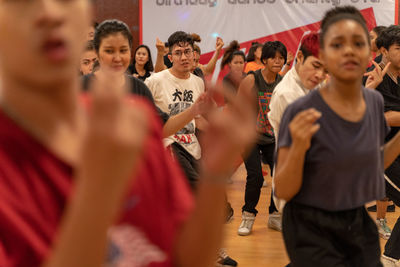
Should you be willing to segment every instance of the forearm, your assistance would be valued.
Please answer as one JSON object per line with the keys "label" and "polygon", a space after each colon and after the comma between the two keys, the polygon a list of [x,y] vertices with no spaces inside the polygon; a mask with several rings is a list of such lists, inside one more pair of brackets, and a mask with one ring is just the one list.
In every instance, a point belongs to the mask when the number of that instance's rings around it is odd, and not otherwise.
{"label": "forearm", "polygon": [[162,71],[167,68],[164,64],[164,57],[163,53],[158,52],[157,55],[156,61],[154,69],[155,74],[156,73]]}
{"label": "forearm", "polygon": [[192,105],[191,107],[180,113],[176,115],[170,117],[164,125],[163,128],[163,136],[164,138],[172,135],[179,131],[181,129],[191,121],[196,115],[196,114],[194,109]]}
{"label": "forearm", "polygon": [[202,176],[199,180],[206,180],[200,183],[197,189],[196,204],[196,208],[182,230],[178,237],[175,249],[175,258],[176,266],[186,266],[197,267],[212,266],[216,259],[217,253],[221,243],[223,226],[226,215],[226,202],[225,191],[226,187],[224,183],[216,181],[211,182],[206,181],[213,178]]}
{"label": "forearm", "polygon": [[384,150],[384,167],[385,169],[390,166],[393,162],[398,156],[400,152],[400,132],[399,132],[385,145]]}
{"label": "forearm", "polygon": [[216,51],[213,56],[210,60],[206,66],[203,66],[203,71],[204,75],[207,75],[212,74],[215,68],[218,58],[220,54],[220,51]]}
{"label": "forearm", "polygon": [[396,127],[400,127],[400,112],[396,111],[387,111],[389,112],[385,112],[385,117],[388,125],[391,126]]}
{"label": "forearm", "polygon": [[[274,177],[275,189],[275,195],[279,198],[283,199],[287,201],[291,200],[300,190],[302,184],[303,178],[303,172],[305,156],[305,151],[296,147],[293,143],[292,146],[288,150],[284,162],[278,161],[277,166],[277,171]],[[280,167],[279,164],[283,164]]]}

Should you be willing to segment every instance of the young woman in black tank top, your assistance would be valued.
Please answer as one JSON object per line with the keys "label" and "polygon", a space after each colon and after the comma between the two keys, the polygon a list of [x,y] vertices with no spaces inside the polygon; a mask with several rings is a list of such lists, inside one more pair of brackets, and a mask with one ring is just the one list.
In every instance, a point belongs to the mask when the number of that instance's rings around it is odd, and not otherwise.
{"label": "young woman in black tank top", "polygon": [[[278,73],[282,68],[286,61],[287,51],[285,46],[278,40],[273,42],[268,42],[263,45],[261,59],[265,67],[254,72],[249,72],[248,76],[243,80],[239,88],[239,98],[242,93],[251,91],[256,96],[258,108],[257,129],[259,136],[257,144],[244,159],[247,173],[245,196],[245,204],[242,208],[242,222],[238,230],[238,235],[250,235],[257,211],[256,207],[259,200],[262,185],[264,181],[262,171],[261,160],[268,164],[272,173],[274,163],[273,158],[275,147],[275,142],[273,130],[267,118],[267,114],[269,111],[269,103],[275,86],[280,82],[282,78]],[[277,210],[272,200],[271,194],[271,203],[269,209],[269,227],[277,230],[281,229],[279,215],[274,214]]]}

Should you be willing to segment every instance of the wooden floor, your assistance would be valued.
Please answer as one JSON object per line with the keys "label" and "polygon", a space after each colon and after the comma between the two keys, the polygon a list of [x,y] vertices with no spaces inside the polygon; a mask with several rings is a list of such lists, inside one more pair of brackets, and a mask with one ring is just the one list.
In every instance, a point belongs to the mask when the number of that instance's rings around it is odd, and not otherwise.
{"label": "wooden floor", "polygon": [[[281,233],[270,229],[267,226],[269,200],[271,188],[271,177],[267,177],[268,186],[262,188],[260,200],[257,209],[259,213],[256,218],[252,234],[248,236],[241,236],[237,235],[237,230],[241,220],[241,208],[243,204],[244,198],[245,181],[246,173],[244,166],[242,164],[232,178],[233,182],[229,187],[228,194],[228,198],[235,212],[234,218],[226,227],[224,246],[230,256],[238,262],[240,267],[281,267],[286,266],[289,262],[285,249]],[[392,227],[397,219],[400,215],[400,209],[396,207],[396,213],[387,213],[388,226]],[[381,238],[382,249],[386,241]],[[371,213],[371,215],[374,219],[377,213]]]}

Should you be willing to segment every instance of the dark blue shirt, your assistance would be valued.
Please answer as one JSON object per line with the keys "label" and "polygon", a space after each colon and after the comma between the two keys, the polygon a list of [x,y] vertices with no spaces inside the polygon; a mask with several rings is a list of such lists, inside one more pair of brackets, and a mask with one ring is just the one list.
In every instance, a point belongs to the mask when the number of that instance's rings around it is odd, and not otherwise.
{"label": "dark blue shirt", "polygon": [[337,211],[358,208],[371,201],[384,198],[385,192],[384,181],[383,150],[384,140],[388,130],[384,116],[384,108],[382,96],[378,92],[363,88],[363,93],[366,104],[366,110],[363,118],[358,122],[351,122],[344,119],[332,110],[323,99],[317,89],[288,106],[283,116],[280,127],[280,136],[278,142],[278,148],[291,146],[292,140],[288,126],[290,122],[298,112],[312,107],[321,112],[322,116],[318,121],[320,128],[312,138],[310,149],[306,152],[303,175],[303,181],[300,191],[291,201],[330,211]]}

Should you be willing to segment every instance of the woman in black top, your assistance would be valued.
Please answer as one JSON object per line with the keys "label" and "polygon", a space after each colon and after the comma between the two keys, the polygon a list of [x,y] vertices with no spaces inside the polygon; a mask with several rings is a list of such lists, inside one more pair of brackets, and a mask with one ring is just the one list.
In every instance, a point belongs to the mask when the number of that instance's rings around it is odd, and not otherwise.
{"label": "woman in black top", "polygon": [[136,49],[134,53],[134,57],[131,65],[130,65],[128,70],[130,74],[131,74],[135,77],[143,81],[150,76],[154,69],[151,54],[149,47],[145,45],[141,45],[136,48]]}

